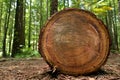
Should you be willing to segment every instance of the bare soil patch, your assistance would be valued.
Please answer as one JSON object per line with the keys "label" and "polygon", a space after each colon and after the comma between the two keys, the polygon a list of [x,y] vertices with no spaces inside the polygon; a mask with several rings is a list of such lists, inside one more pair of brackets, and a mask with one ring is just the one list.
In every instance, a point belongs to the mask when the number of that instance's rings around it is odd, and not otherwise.
{"label": "bare soil patch", "polygon": [[110,56],[109,56],[107,61],[105,65],[100,68],[102,69],[97,72],[84,76],[80,75],[82,76],[76,76],[78,77],[61,74],[55,74],[57,73],[52,74],[50,68],[45,61],[41,58],[33,59],[34,58],[30,59],[10,59],[12,58],[8,59],[0,59],[0,80],[120,80],[120,54],[110,54]]}

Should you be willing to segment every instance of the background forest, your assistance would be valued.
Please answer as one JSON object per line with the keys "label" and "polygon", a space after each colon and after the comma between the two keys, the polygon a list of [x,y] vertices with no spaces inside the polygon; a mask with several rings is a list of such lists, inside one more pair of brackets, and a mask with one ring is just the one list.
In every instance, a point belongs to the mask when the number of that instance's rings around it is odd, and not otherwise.
{"label": "background forest", "polygon": [[65,8],[78,8],[90,11],[92,12],[99,18],[104,22],[108,29],[111,37],[111,43],[112,43],[111,47],[111,51],[119,51],[120,45],[120,0],[0,0],[0,57],[35,57],[40,56],[38,52],[38,41],[40,30],[44,25],[46,21],[50,18],[50,16],[56,12],[64,9]]}

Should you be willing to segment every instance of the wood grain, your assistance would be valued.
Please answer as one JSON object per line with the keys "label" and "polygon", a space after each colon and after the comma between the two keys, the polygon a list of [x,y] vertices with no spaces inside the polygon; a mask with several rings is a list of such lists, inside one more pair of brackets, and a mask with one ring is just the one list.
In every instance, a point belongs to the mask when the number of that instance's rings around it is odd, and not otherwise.
{"label": "wood grain", "polygon": [[39,39],[39,50],[42,55],[51,67],[56,68],[56,70],[60,72],[65,74],[76,75],[87,74],[95,71],[99,69],[105,62],[109,53],[109,43],[110,45],[109,39],[109,35],[105,25],[104,26],[103,22],[99,19],[92,13],[91,12],[79,9],[65,9],[55,14],[49,19],[44,27],[41,32]]}

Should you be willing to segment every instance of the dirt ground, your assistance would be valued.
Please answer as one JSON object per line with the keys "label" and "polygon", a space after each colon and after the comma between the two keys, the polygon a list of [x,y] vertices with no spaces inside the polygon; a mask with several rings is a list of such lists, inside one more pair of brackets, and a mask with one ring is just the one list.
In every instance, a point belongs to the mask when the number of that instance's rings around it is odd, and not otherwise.
{"label": "dirt ground", "polygon": [[0,59],[0,80],[120,80],[120,54],[110,54],[110,55],[107,62],[104,66],[102,66],[101,70],[98,71],[98,72],[90,74],[91,75],[81,76],[76,76],[78,77],[66,75],[61,74],[55,75],[56,74],[51,75],[49,66],[46,63],[42,58],[32,59],[34,58],[30,59]]}

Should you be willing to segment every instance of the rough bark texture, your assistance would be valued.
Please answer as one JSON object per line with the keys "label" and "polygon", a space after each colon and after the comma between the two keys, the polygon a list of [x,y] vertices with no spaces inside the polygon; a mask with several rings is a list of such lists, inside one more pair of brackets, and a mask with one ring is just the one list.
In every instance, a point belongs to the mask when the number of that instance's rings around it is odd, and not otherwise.
{"label": "rough bark texture", "polygon": [[50,7],[51,7],[50,11],[50,15],[52,15],[58,11],[57,7],[58,9],[58,0],[50,0],[51,2]]}
{"label": "rough bark texture", "polygon": [[3,44],[3,48],[2,46],[3,50],[3,57],[7,57],[6,46],[7,33],[8,31],[9,22],[10,18],[9,20],[10,16],[11,12],[10,13],[11,7],[11,0],[9,3],[9,9],[5,11],[9,12],[7,14],[6,12],[6,17],[4,25],[4,31]]}
{"label": "rough bark texture", "polygon": [[44,28],[40,36],[39,45],[39,50],[48,63],[53,69],[53,72],[57,70],[59,72],[66,74],[74,75],[87,74],[93,72],[97,70],[103,65],[107,58],[109,51],[109,35],[105,25],[103,24],[101,20],[97,19],[95,15],[87,11],[82,10],[78,9],[67,9],[57,13],[53,16],[51,18],[47,23]]}
{"label": "rough bark texture", "polygon": [[118,0],[118,6],[119,16],[120,18],[120,0]]}
{"label": "rough bark texture", "polygon": [[15,19],[14,32],[13,46],[12,51],[12,57],[14,57],[16,53],[19,53],[21,48],[25,45],[25,27],[23,25],[23,0],[17,0],[17,4],[16,11]]}

